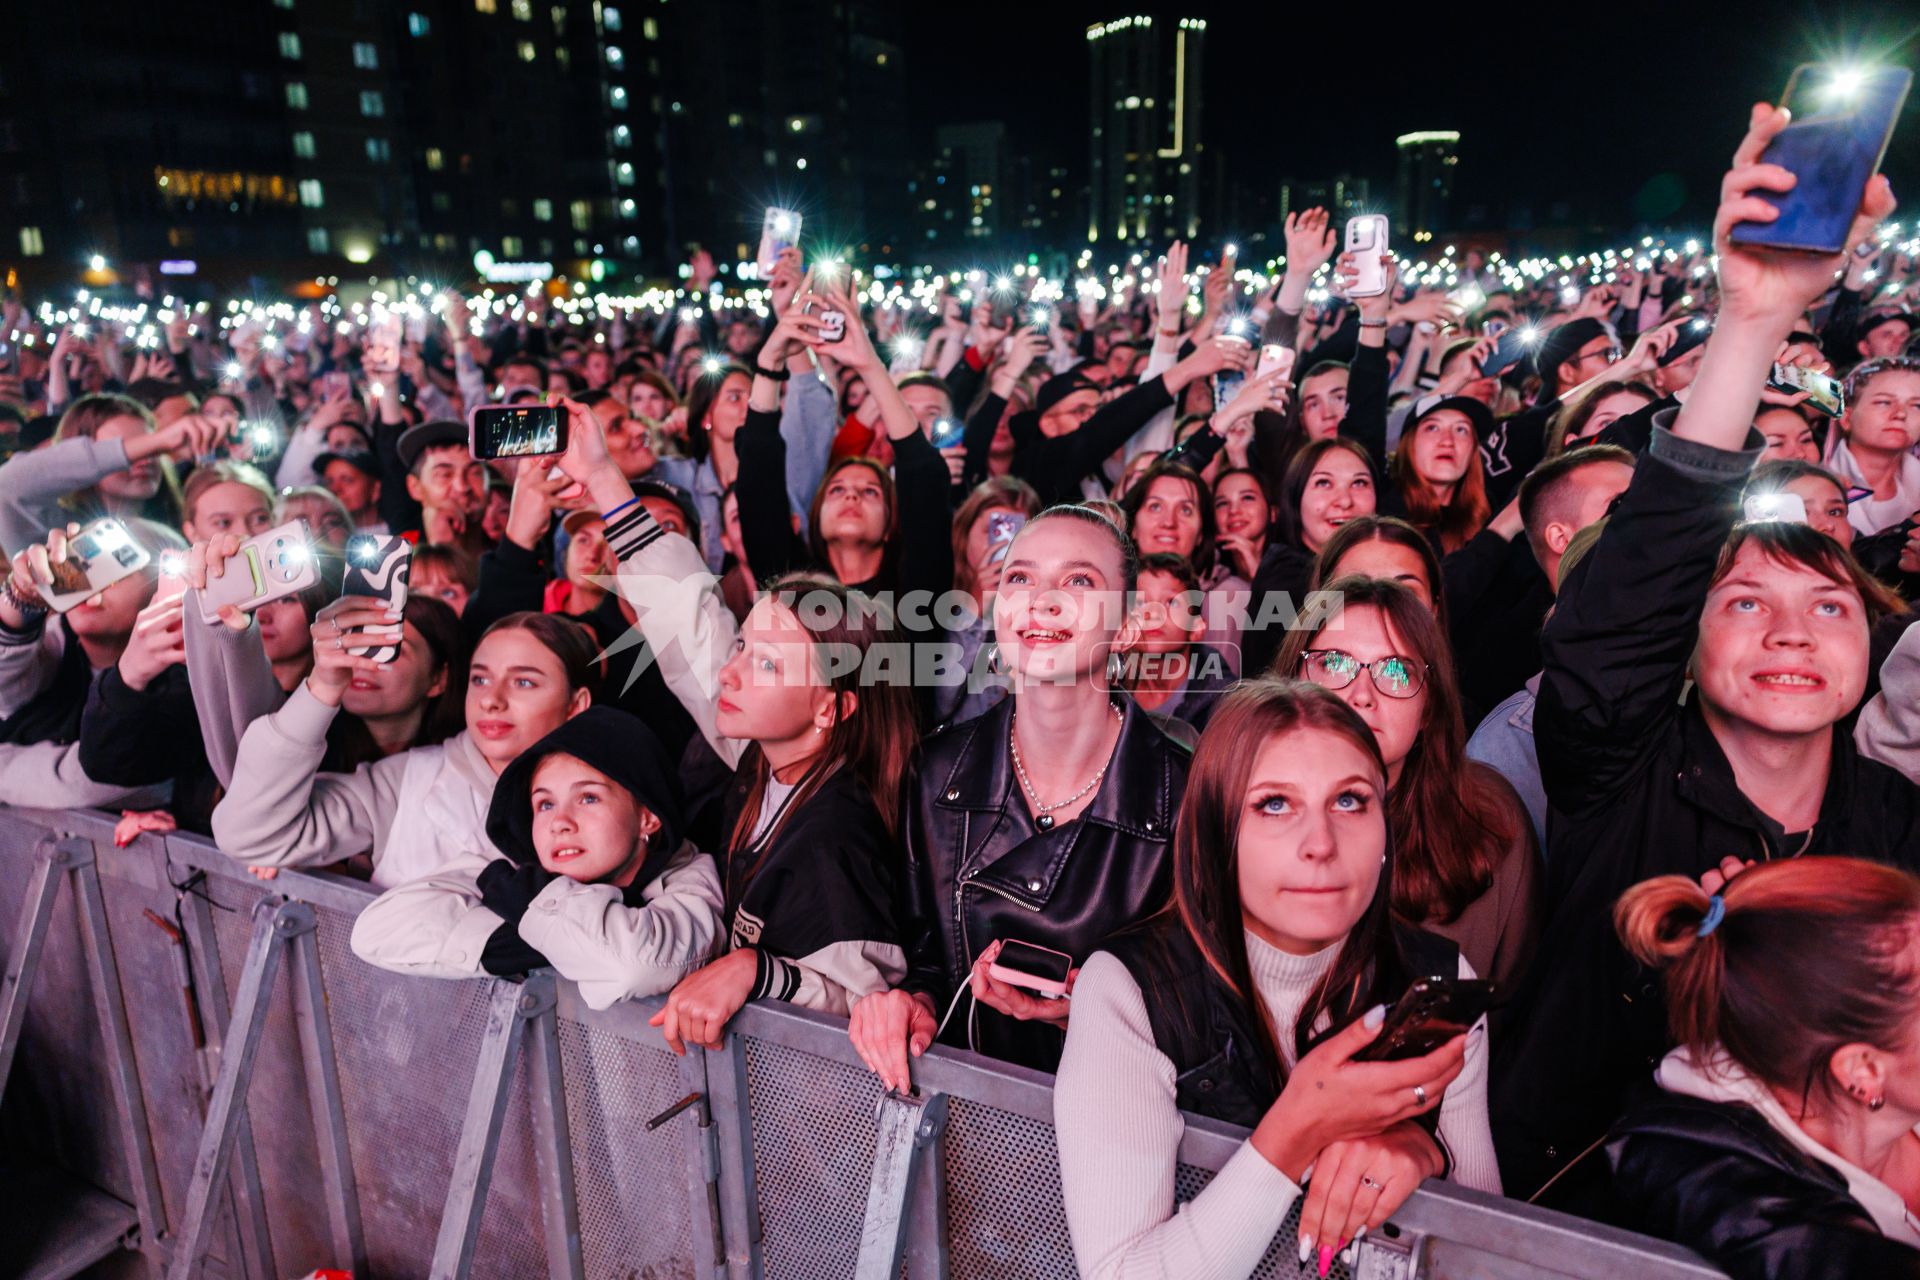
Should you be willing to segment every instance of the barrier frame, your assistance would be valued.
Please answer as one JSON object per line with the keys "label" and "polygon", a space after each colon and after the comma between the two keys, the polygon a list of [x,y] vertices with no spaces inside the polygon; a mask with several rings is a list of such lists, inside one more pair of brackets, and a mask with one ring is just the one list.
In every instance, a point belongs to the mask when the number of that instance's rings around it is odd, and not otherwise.
{"label": "barrier frame", "polygon": [[[766,1230],[756,1189],[755,1131],[748,1089],[747,1046],[752,1041],[845,1067],[860,1066],[842,1020],[773,1002],[743,1008],[716,1052],[691,1048],[675,1069],[684,1096],[663,1123],[681,1126],[680,1148],[697,1280],[751,1280],[766,1273]],[[660,998],[591,1011],[571,983],[537,975],[524,986],[485,978],[493,1005],[510,1011],[475,1070],[456,1173],[447,1189],[446,1206],[468,1205],[468,1219],[446,1214],[433,1227],[444,1235],[474,1226],[492,1168],[490,1151],[468,1158],[468,1138],[497,1139],[519,1046],[525,1043],[542,1203],[557,1211],[543,1229],[551,1274],[580,1276],[580,1207],[573,1195],[558,1026],[568,1022],[650,1050],[665,1047],[658,1030],[646,1025]],[[1464,1250],[1475,1274],[1603,1276],[1629,1270],[1649,1280],[1704,1280],[1721,1274],[1678,1246],[1443,1183],[1428,1182],[1397,1213],[1371,1264],[1355,1272],[1380,1277],[1440,1273]],[[263,887],[206,841],[187,836],[144,837],[128,850],[112,850],[112,818],[102,814],[0,809],[64,839],[91,869],[98,849],[108,882],[123,877],[152,890],[202,873],[208,880],[242,884],[276,904],[268,916],[311,920],[314,908],[354,916],[374,896],[368,886],[326,873],[286,872]],[[945,1236],[947,1187],[937,1124],[927,1143],[869,1186],[867,1228],[882,1240],[871,1274],[904,1257],[913,1280],[949,1275]],[[950,1100],[1052,1126],[1052,1077],[963,1051],[937,1048],[913,1064],[918,1099],[896,1100],[895,1112],[908,1120]],[[231,1209],[221,1274],[263,1280],[275,1275],[264,1193],[241,1090],[225,1116],[231,1159],[201,1192],[205,1220],[218,1194]],[[235,1038],[245,1018],[239,999],[229,1006],[212,917],[206,902],[190,892],[180,901],[206,1042],[199,1077],[215,1091],[247,1054]],[[1179,1150],[1181,1164],[1217,1172],[1244,1142],[1245,1131],[1189,1114]],[[302,1047],[332,1063],[324,983],[309,925],[283,943],[297,970],[310,970],[318,1017],[301,1020]],[[336,1079],[332,1099],[313,1098],[317,1130],[344,1170],[345,1182],[327,1181],[338,1227],[342,1192],[352,1192],[352,1134],[343,1118],[331,1139],[325,1115],[339,1115]],[[141,1240],[154,1264],[168,1263],[182,1277],[199,1262],[168,1237],[155,1195],[154,1226]],[[115,946],[96,890],[91,917],[110,974]],[[458,1258],[443,1270],[436,1259],[434,1275],[468,1275]],[[541,1093],[561,1103],[541,1120]],[[215,1110],[210,1108],[203,1140],[214,1137]],[[447,982],[450,994],[473,984]]]}

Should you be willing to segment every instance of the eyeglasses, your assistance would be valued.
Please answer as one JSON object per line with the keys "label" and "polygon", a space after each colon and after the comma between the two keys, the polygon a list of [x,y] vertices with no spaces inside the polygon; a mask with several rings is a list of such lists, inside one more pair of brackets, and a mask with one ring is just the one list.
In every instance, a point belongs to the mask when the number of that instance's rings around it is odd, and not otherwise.
{"label": "eyeglasses", "polygon": [[1370,663],[1363,663],[1353,655],[1341,650],[1310,650],[1301,655],[1303,674],[1314,683],[1330,689],[1342,689],[1353,683],[1363,669],[1369,672],[1375,689],[1384,696],[1399,699],[1412,698],[1424,685],[1427,665],[1400,655],[1390,655]]}

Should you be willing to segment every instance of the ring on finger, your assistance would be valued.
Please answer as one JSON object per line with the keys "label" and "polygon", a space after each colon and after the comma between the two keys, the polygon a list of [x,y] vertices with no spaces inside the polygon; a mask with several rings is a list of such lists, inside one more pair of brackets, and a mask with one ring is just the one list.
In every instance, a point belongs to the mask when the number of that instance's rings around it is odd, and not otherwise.
{"label": "ring on finger", "polygon": [[1426,1090],[1423,1085],[1415,1085],[1413,1089],[1417,1105],[1423,1108],[1427,1106],[1428,1102],[1428,1095]]}
{"label": "ring on finger", "polygon": [[1375,1179],[1370,1175],[1363,1174],[1360,1180],[1362,1185],[1377,1191],[1384,1191],[1386,1185]]}

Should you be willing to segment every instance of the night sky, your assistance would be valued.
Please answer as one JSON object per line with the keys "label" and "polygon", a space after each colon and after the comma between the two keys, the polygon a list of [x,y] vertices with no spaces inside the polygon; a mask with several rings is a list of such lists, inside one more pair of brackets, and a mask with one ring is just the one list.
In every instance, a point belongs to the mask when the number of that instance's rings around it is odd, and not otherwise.
{"label": "night sky", "polygon": [[[1345,171],[1391,184],[1395,135],[1417,129],[1457,129],[1463,134],[1456,209],[1485,204],[1496,223],[1518,201],[1530,202],[1536,221],[1583,221],[1610,227],[1705,223],[1751,102],[1778,98],[1794,65],[1858,49],[1920,70],[1920,10],[1901,4],[1726,3],[1663,6],[1580,3],[1507,12],[1489,4],[1401,6],[1236,4],[1198,0],[1173,8],[1079,0],[977,0],[966,5],[922,5],[910,9],[908,59],[918,125],[928,140],[935,125],[1001,117],[1014,138],[1035,138],[1043,154],[1068,161],[1081,179],[1086,168],[1086,24],[1134,12],[1208,19],[1206,143],[1225,149],[1232,170],[1262,186]],[[1907,216],[1920,216],[1920,105],[1909,101],[1885,166]],[[1369,29],[1355,15],[1388,14]]]}

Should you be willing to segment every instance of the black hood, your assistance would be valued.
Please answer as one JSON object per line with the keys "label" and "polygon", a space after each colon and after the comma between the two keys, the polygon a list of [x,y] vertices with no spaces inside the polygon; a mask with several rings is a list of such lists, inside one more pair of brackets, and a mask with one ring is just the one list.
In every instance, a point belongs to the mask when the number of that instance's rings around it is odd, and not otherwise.
{"label": "black hood", "polygon": [[522,865],[539,865],[532,837],[531,782],[541,760],[552,754],[572,755],[607,775],[659,819],[661,827],[649,843],[648,855],[635,885],[648,883],[678,850],[683,829],[683,796],[677,773],[663,745],[637,717],[611,707],[593,706],[571,719],[526,750],[502,772],[494,791],[485,829],[490,839],[507,858]]}

